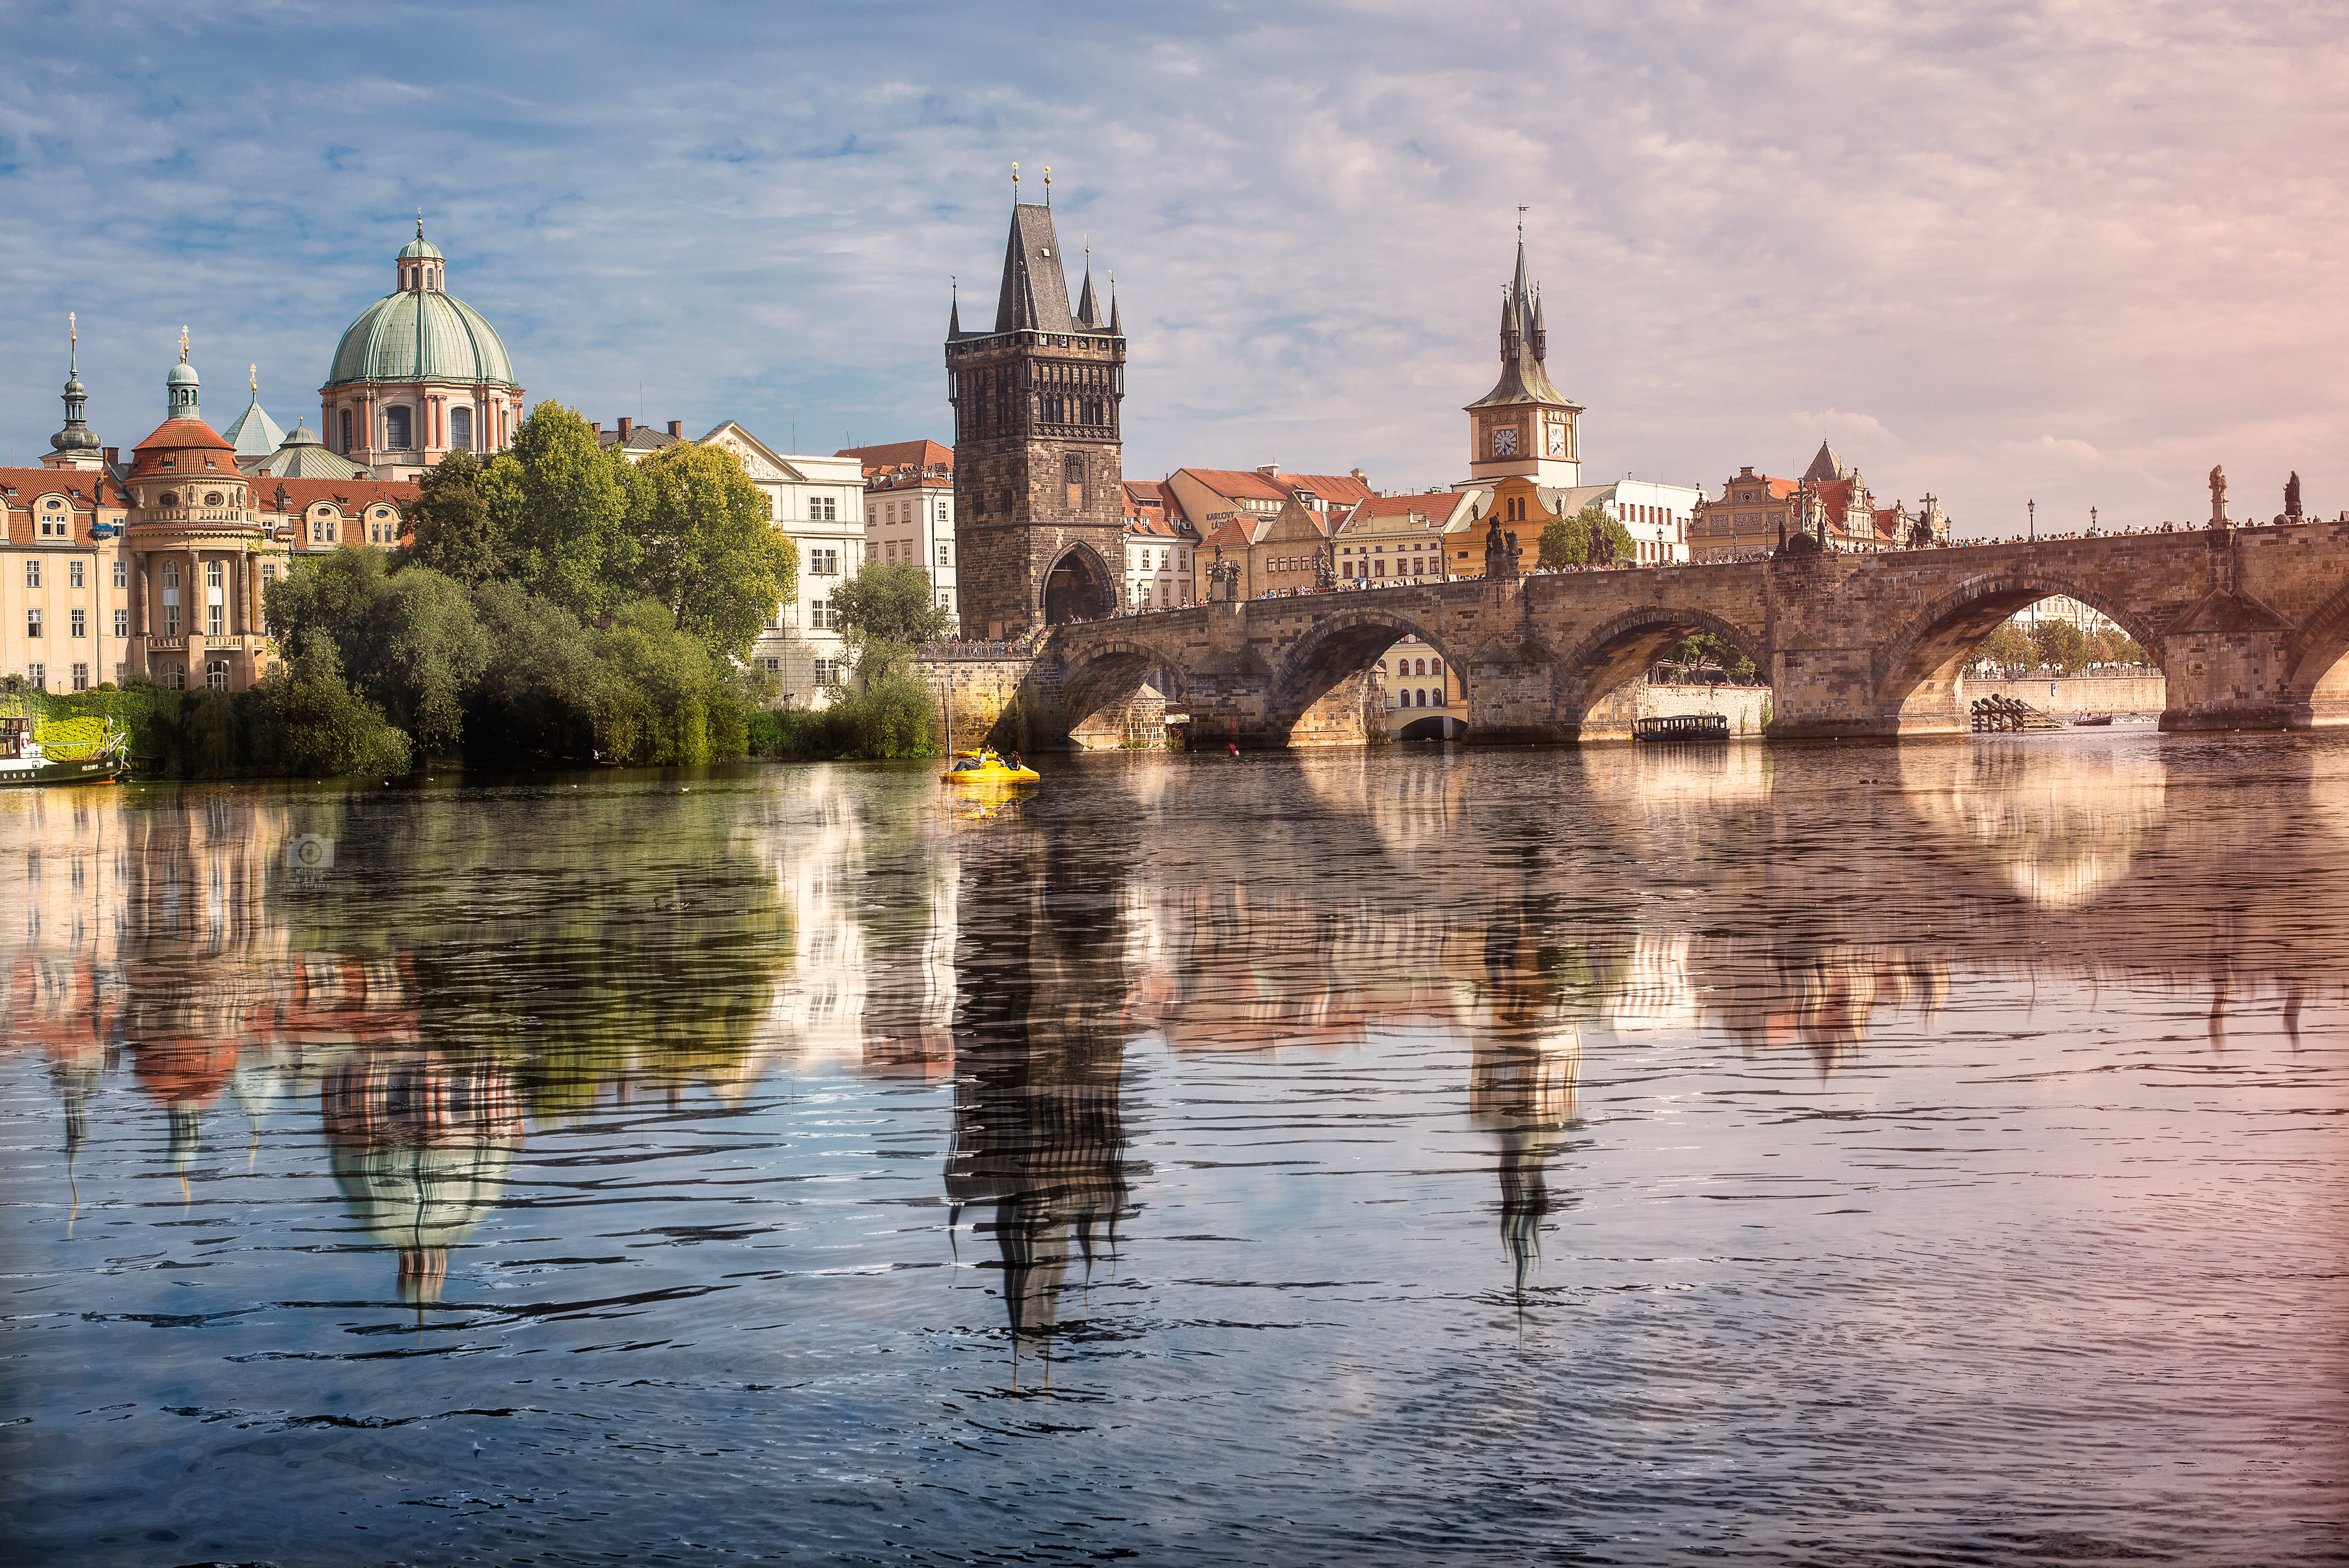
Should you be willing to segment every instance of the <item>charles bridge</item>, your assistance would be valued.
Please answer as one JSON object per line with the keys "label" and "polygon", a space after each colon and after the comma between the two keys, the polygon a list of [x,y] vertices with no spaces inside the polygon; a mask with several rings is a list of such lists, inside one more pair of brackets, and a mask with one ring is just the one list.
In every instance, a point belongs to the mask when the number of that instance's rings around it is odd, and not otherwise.
{"label": "charles bridge", "polygon": [[1193,741],[1252,748],[1352,744],[1367,738],[1371,664],[1398,638],[1414,634],[1466,676],[1468,739],[1490,744],[1626,738],[1640,676],[1667,648],[1692,629],[1714,633],[1750,655],[1774,688],[1773,738],[1884,738],[1965,732],[1958,675],[1966,657],[1998,624],[2037,599],[2065,594],[2106,614],[2146,649],[2166,676],[2165,731],[2349,726],[2349,517],[2249,529],[2228,528],[1862,554],[1795,553],[1766,560],[1555,574],[1217,603],[1055,627],[1034,656],[994,675],[991,694],[966,681],[957,706],[958,735],[995,727],[999,739],[1032,748],[1117,746],[1128,737],[1127,715],[1148,681],[1189,716]]}

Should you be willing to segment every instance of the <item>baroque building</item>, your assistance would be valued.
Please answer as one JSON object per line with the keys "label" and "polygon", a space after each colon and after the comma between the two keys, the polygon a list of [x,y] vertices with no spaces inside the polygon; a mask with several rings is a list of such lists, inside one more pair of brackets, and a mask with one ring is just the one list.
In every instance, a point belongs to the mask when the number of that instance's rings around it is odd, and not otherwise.
{"label": "baroque building", "polygon": [[523,415],[523,389],[516,383],[502,340],[480,313],[446,292],[446,259],[425,237],[419,216],[416,236],[395,258],[397,288],[365,310],[343,333],[320,396],[326,445],[387,480],[414,480],[453,449],[486,453],[504,449]]}
{"label": "baroque building", "polygon": [[1119,605],[1123,542],[1121,417],[1126,345],[1113,293],[1104,314],[1087,267],[1078,304],[1072,313],[1050,205],[1042,204],[1014,202],[994,325],[985,332],[964,332],[955,304],[945,346],[949,401],[955,411],[954,512],[963,556],[957,583],[965,631],[996,638],[1040,625],[1105,614]]}
{"label": "baroque building", "polygon": [[1492,390],[1464,408],[1470,418],[1471,478],[1454,488],[1487,485],[1508,477],[1526,477],[1544,488],[1569,488],[1579,483],[1578,415],[1585,410],[1558,391],[1546,373],[1547,331],[1538,294],[1529,285],[1521,228],[1514,278],[1502,303],[1499,339],[1501,375]]}

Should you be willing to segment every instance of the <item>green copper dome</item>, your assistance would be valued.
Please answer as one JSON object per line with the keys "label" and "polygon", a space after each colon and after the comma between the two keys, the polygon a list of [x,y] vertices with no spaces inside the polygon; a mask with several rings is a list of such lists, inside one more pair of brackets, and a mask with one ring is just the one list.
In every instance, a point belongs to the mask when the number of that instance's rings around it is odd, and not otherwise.
{"label": "green copper dome", "polygon": [[515,386],[509,357],[500,337],[479,313],[448,294],[429,289],[414,289],[388,295],[369,307],[346,330],[335,353],[327,387],[367,381],[411,382],[431,380]]}
{"label": "green copper dome", "polygon": [[442,253],[431,242],[425,239],[420,232],[416,239],[407,244],[398,253],[398,258],[402,260],[420,258],[445,259]]}

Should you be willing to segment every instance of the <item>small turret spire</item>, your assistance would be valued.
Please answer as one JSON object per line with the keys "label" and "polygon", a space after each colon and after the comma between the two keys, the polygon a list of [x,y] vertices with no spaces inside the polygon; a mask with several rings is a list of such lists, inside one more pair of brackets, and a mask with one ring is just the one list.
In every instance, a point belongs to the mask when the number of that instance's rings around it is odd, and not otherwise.
{"label": "small turret spire", "polygon": [[949,339],[958,337],[963,334],[959,325],[958,305],[958,280],[950,273],[950,309]]}
{"label": "small turret spire", "polygon": [[69,375],[62,394],[66,415],[64,428],[52,438],[52,450],[47,460],[51,466],[94,466],[98,455],[98,438],[86,428],[86,390],[78,375],[78,314],[69,312]]}
{"label": "small turret spire", "polygon": [[1111,310],[1109,327],[1110,333],[1114,335],[1122,335],[1122,317],[1119,310],[1113,272],[1109,274],[1110,281]]}

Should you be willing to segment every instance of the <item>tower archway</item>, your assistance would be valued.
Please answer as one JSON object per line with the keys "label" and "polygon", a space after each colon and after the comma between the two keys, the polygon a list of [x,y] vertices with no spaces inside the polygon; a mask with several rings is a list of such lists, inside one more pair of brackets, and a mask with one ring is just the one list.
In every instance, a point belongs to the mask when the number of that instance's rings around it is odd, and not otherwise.
{"label": "tower archway", "polygon": [[1042,594],[1044,618],[1047,625],[1057,625],[1077,619],[1096,619],[1105,615],[1117,606],[1113,577],[1092,550],[1079,545],[1063,552],[1046,573]]}

